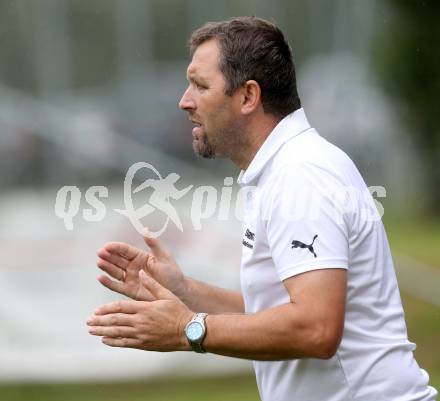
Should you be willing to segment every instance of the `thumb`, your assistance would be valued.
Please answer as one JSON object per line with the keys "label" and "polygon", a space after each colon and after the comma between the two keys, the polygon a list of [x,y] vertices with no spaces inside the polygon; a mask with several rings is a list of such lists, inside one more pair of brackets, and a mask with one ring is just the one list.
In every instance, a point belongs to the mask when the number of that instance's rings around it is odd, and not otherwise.
{"label": "thumb", "polygon": [[152,236],[148,228],[144,228],[143,232],[142,233],[144,241],[146,244],[151,250],[153,255],[159,259],[167,256],[167,252],[166,251],[158,240]]}
{"label": "thumb", "polygon": [[151,293],[156,300],[165,300],[163,299],[173,300],[177,297],[170,291],[161,285],[155,280],[150,276],[146,274],[144,270],[139,270],[139,277],[140,281],[144,287]]}

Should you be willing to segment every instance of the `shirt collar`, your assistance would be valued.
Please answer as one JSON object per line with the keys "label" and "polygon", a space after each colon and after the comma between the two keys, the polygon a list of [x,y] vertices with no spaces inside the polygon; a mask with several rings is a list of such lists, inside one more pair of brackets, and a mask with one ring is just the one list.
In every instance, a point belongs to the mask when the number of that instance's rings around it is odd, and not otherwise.
{"label": "shirt collar", "polygon": [[242,186],[248,185],[259,176],[270,159],[274,156],[284,143],[301,133],[311,128],[304,111],[302,107],[285,117],[278,123],[259,149],[246,170],[241,170],[240,174],[237,181]]}

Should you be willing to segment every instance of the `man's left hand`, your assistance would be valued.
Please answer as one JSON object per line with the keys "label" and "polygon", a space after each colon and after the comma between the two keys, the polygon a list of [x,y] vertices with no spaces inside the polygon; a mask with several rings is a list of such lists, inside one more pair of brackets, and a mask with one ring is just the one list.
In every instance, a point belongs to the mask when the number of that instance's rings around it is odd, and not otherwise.
{"label": "man's left hand", "polygon": [[140,283],[157,299],[151,302],[124,300],[105,304],[96,309],[94,315],[87,320],[90,334],[103,337],[101,342],[110,346],[134,348],[155,351],[175,351],[191,349],[184,333],[185,326],[191,319],[194,313],[170,291],[163,287],[151,277],[141,270],[139,274]]}

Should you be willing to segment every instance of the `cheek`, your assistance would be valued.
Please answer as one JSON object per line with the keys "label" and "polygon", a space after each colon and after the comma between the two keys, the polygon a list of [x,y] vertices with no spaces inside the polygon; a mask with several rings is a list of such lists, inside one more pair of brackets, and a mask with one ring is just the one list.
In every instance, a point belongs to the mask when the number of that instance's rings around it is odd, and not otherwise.
{"label": "cheek", "polygon": [[227,104],[225,96],[222,92],[217,90],[213,90],[200,95],[199,100],[199,109],[204,111],[206,113],[213,115],[215,115],[225,108],[226,104]]}
{"label": "cheek", "polygon": [[211,120],[212,121],[220,122],[223,121],[227,120],[231,118],[231,109],[229,104],[225,101],[219,102],[221,101],[217,101],[217,102],[211,104],[209,108],[209,112],[208,113]]}

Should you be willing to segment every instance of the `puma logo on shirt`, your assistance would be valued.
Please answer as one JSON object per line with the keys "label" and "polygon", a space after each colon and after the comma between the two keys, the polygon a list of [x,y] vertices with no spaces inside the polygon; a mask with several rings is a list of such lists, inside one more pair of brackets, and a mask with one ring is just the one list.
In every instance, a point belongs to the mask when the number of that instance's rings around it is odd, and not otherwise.
{"label": "puma logo on shirt", "polygon": [[309,245],[303,243],[303,242],[295,240],[293,240],[291,244],[291,248],[305,248],[309,250],[314,256],[316,259],[317,255],[314,250],[313,245],[314,242],[318,235],[315,235],[313,238],[312,243]]}

